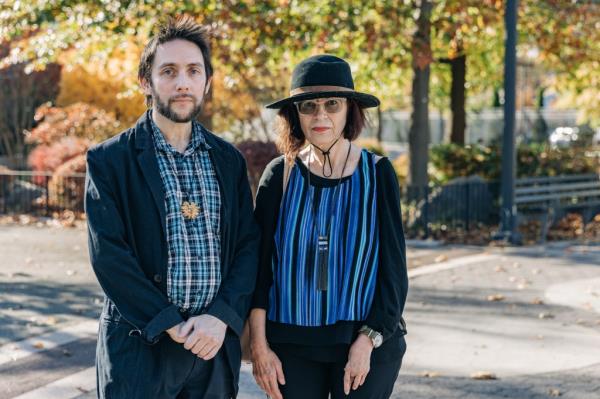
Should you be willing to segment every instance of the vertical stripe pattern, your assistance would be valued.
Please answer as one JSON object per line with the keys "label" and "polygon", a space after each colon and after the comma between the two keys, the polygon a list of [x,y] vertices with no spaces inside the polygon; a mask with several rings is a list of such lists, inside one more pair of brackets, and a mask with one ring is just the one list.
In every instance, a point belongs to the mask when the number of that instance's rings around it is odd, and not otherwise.
{"label": "vertical stripe pattern", "polygon": [[[363,149],[357,168],[349,178],[345,178],[336,190],[333,186],[308,185],[298,165],[292,168],[287,188],[281,204],[275,236],[275,248],[272,261],[273,275],[273,284],[270,290],[268,318],[272,321],[303,326],[315,326],[332,325],[339,321],[360,321],[367,317],[373,297],[378,264],[379,243],[376,190],[375,159],[371,153]],[[329,278],[327,291],[317,290],[317,225],[324,232],[331,216],[331,233],[329,241],[328,268]],[[310,210],[310,200],[314,201],[315,211]]]}

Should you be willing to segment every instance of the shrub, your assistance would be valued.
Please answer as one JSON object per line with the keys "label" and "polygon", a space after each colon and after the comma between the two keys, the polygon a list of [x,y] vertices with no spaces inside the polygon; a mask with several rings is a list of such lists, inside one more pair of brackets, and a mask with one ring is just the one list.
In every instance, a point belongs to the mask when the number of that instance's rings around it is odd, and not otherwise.
{"label": "shrub", "polygon": [[430,162],[432,166],[432,173],[431,180],[437,183],[444,183],[458,177],[465,176],[478,175],[484,178],[493,180],[499,178],[501,167],[501,158],[499,148],[476,145],[472,146],[464,146],[451,143],[452,144],[443,144],[432,147],[430,151]]}
{"label": "shrub", "polygon": [[256,193],[261,176],[267,164],[279,155],[276,145],[270,141],[266,142],[254,140],[246,140],[240,142],[236,145],[237,147],[243,155],[247,162],[248,174],[253,193]]}
{"label": "shrub", "polygon": [[73,158],[86,152],[91,143],[89,140],[76,137],[64,137],[50,144],[42,144],[37,146],[30,154],[28,158],[28,163],[33,171],[44,172],[53,172],[64,163]]}
{"label": "shrub", "polygon": [[[37,125],[28,135],[26,142],[37,145],[28,156],[28,163],[32,170],[42,172],[54,172],[62,165],[71,160],[85,154],[90,145],[110,137],[122,129],[121,124],[115,119],[113,115],[97,107],[82,103],[76,103],[63,108],[44,105],[38,108],[35,115]],[[45,177],[35,177],[34,182],[42,185],[45,181]]]}
{"label": "shrub", "polygon": [[[467,146],[462,146],[454,144],[441,144],[433,147],[430,152],[430,160],[432,168],[431,180],[435,183],[441,184],[461,176],[478,175],[488,180],[498,180],[501,176],[501,148],[497,146],[488,147],[479,145]],[[569,174],[598,173],[597,160],[582,148],[552,149],[542,144],[521,145],[517,150],[517,177],[551,176]]]}
{"label": "shrub", "polygon": [[83,211],[84,179],[78,176],[72,174],[85,173],[86,167],[86,155],[83,153],[76,156],[61,165],[56,169],[48,183],[49,205],[54,208]]}
{"label": "shrub", "polygon": [[115,118],[112,114],[92,105],[81,103],[76,103],[63,108],[59,107],[43,106],[38,108],[35,115],[35,120],[39,123],[30,133],[27,140],[29,143],[50,145],[66,136],[76,137],[89,140],[91,142],[98,142],[107,139],[122,130],[121,124]]}

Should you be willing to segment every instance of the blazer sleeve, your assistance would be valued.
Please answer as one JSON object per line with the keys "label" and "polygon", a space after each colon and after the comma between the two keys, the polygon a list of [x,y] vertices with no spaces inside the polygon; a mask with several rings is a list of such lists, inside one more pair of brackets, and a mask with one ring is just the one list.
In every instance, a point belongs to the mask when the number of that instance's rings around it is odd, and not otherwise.
{"label": "blazer sleeve", "polygon": [[269,305],[269,291],[273,283],[272,260],[272,256],[275,244],[274,239],[275,232],[283,191],[283,173],[284,165],[283,156],[271,162],[265,169],[261,177],[260,183],[257,192],[254,214],[261,231],[261,238],[259,250],[258,275],[254,294],[251,307],[263,309],[267,310]]}
{"label": "blazer sleeve", "polygon": [[138,336],[147,344],[154,344],[164,335],[164,331],[183,321],[177,307],[169,302],[167,297],[146,277],[126,237],[125,227],[116,198],[108,178],[110,175],[106,169],[105,152],[104,147],[97,147],[87,152],[87,170],[85,186],[85,207],[88,223],[88,241],[91,264],[99,282],[106,295],[115,305],[122,318],[134,327],[129,335]]}
{"label": "blazer sleeve", "polygon": [[405,330],[402,315],[406,300],[408,288],[408,281],[405,242],[401,215],[399,186],[395,172],[388,158],[383,158],[376,164],[377,186],[377,205],[379,232],[379,262],[374,297],[371,309],[365,322],[370,328],[382,333],[384,341],[393,334],[400,323],[405,334]]}
{"label": "blazer sleeve", "polygon": [[242,155],[236,151],[240,167],[237,181],[238,189],[238,201],[234,206],[239,207],[239,216],[237,220],[237,225],[232,226],[236,236],[233,258],[227,273],[222,282],[218,293],[207,312],[225,322],[238,336],[242,335],[243,325],[248,313],[256,279],[258,256],[258,243],[261,236],[253,217],[253,202],[248,180],[246,163]]}

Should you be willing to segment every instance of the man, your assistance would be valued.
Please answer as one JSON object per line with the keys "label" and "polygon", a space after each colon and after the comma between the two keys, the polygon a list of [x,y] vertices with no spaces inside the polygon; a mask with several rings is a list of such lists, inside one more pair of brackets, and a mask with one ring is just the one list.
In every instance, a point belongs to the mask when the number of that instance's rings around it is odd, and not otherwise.
{"label": "man", "polygon": [[206,32],[189,17],[169,21],[147,45],[141,57],[138,77],[151,108],[140,118],[135,126],[89,150],[87,158],[86,203],[91,263],[106,296],[100,322],[96,364],[98,398],[227,398],[236,397],[241,355],[239,339],[247,313],[256,275],[258,234],[252,215],[252,201],[244,159],[234,147],[215,136],[195,121],[211,82],[212,70]]}

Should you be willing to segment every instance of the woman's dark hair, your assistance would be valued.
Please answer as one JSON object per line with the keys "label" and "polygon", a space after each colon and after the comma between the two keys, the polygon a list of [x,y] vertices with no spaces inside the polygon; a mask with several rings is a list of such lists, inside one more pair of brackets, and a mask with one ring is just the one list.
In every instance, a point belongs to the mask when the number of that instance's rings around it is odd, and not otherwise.
{"label": "woman's dark hair", "polygon": [[[296,106],[292,103],[290,103],[281,108],[276,116],[277,146],[280,152],[284,154],[289,161],[293,161],[296,155],[305,145],[306,139],[302,131]],[[350,141],[357,139],[366,124],[366,117],[365,112],[354,99],[348,97],[347,102],[348,108],[346,122],[342,136]]]}
{"label": "woman's dark hair", "polygon": [[[190,41],[198,46],[202,54],[204,63],[206,78],[210,78],[213,73],[207,29],[199,24],[190,16],[185,15],[177,18],[169,18],[165,24],[161,25],[157,34],[153,36],[144,49],[138,67],[138,79],[148,81],[151,85],[151,72],[158,45],[179,39]],[[149,107],[152,101],[151,96],[147,96],[146,101]]]}

